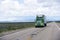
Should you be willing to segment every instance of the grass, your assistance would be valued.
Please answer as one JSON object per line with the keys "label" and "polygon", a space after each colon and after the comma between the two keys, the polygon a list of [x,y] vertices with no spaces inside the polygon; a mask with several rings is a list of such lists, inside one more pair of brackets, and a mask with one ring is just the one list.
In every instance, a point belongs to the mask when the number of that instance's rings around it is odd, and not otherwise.
{"label": "grass", "polygon": [[56,23],[60,23],[60,21],[55,21]]}
{"label": "grass", "polygon": [[15,22],[13,23],[0,23],[0,33],[3,32],[13,30],[21,29],[30,27],[34,27],[34,22]]}

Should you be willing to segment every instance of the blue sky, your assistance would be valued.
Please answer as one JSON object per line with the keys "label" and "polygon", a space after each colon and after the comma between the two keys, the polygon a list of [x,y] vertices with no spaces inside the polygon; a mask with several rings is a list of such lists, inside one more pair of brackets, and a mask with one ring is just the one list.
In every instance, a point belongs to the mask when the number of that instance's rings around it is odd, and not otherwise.
{"label": "blue sky", "polygon": [[60,21],[60,17],[59,19],[60,15],[60,0],[0,0],[0,22],[20,22],[18,21],[23,22],[24,22],[28,21],[26,22],[33,21],[35,20],[35,16],[38,14],[42,14],[46,15],[46,19],[49,21]]}

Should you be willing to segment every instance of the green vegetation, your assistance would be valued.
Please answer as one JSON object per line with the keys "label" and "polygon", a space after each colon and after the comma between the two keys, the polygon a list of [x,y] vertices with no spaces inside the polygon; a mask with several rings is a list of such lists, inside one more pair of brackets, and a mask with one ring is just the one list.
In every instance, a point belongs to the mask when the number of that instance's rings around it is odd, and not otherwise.
{"label": "green vegetation", "polygon": [[34,27],[34,22],[15,22],[13,23],[0,23],[0,33],[3,32],[13,30],[25,28],[32,27]]}
{"label": "green vegetation", "polygon": [[60,23],[60,21],[55,21],[56,23]]}

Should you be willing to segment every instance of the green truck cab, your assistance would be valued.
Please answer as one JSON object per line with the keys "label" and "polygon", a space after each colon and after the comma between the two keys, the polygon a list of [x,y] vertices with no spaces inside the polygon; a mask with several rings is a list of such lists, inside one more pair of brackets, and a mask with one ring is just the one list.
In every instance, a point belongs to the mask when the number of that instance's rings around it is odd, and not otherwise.
{"label": "green truck cab", "polygon": [[45,27],[47,22],[46,21],[45,15],[37,15],[36,18],[35,25],[36,29],[38,27]]}

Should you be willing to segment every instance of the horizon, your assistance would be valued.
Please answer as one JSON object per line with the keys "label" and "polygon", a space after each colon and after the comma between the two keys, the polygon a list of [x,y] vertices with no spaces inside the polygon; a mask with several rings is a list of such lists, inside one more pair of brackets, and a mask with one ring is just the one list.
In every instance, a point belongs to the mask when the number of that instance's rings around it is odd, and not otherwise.
{"label": "horizon", "polygon": [[[8,21],[10,20],[6,21],[8,20],[3,21],[1,19],[0,22],[35,22],[36,18],[35,16],[19,16],[14,18],[17,18],[13,20]],[[58,17],[52,16],[53,17],[49,16],[46,16],[46,20],[49,21],[60,21],[59,17],[60,17],[60,16],[56,16]],[[18,21],[18,19],[19,19],[19,20]],[[23,21],[23,19],[24,19],[24,20]]]}

